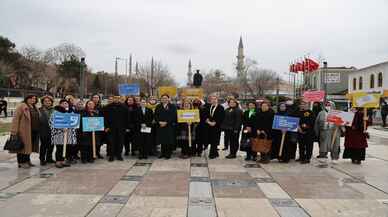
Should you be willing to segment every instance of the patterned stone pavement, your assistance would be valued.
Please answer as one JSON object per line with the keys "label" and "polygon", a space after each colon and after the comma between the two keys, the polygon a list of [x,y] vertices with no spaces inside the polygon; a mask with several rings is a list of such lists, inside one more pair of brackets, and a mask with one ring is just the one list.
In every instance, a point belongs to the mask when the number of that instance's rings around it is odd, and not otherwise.
{"label": "patterned stone pavement", "polygon": [[[77,164],[65,169],[58,169],[51,166],[33,168],[29,170],[16,169],[16,157],[0,150],[0,217],[50,216],[55,217],[104,217],[108,216],[129,217],[273,217],[287,217],[388,217],[388,133],[372,129],[367,161],[360,165],[353,165],[347,160],[341,160],[336,164],[315,160],[309,165],[301,165],[295,162],[288,164],[280,164],[274,161],[266,165],[243,161],[243,152],[238,159],[230,160],[223,158],[227,153],[221,152],[221,159],[208,160],[205,156],[184,160],[175,157],[170,160],[161,160],[154,158],[147,160],[137,160],[131,157],[122,162],[109,162],[100,159],[93,164]],[[33,154],[33,162],[38,164],[37,156]],[[317,145],[314,151],[318,151]]]}

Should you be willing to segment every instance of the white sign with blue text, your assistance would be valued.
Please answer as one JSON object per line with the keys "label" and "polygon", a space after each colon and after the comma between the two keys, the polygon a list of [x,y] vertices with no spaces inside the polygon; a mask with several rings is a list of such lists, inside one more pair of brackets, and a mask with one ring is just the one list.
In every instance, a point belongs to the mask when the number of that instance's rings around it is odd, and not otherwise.
{"label": "white sign with blue text", "polygon": [[62,129],[79,128],[80,122],[80,115],[75,113],[68,113],[54,112],[52,118],[54,128],[58,129]]}

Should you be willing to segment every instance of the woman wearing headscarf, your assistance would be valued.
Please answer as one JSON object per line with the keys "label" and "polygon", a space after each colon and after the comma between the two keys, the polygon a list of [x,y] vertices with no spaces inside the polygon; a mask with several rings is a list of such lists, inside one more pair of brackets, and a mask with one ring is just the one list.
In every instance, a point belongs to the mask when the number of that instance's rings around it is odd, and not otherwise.
{"label": "woman wearing headscarf", "polygon": [[[274,117],[274,113],[270,106],[269,102],[265,101],[261,104],[260,110],[257,114],[256,117],[256,121],[255,123],[257,135],[261,138],[265,138],[269,140],[272,140],[272,126]],[[270,162],[270,153],[260,153],[260,158],[261,156],[260,162],[265,164]]]}
{"label": "woman wearing headscarf", "polygon": [[[65,158],[63,156],[64,141],[65,131],[67,131],[67,145],[70,146],[75,146],[77,143],[76,129],[71,128],[69,129],[60,129],[54,128],[53,121],[53,116],[52,114],[50,122],[51,134],[51,143],[56,146],[56,154],[55,152],[56,160],[56,166],[57,168],[70,167],[69,158],[70,157],[69,152],[66,152],[66,157],[67,159],[65,163]],[[55,112],[66,113],[70,113],[68,100],[63,99],[59,101],[59,105],[54,107],[55,111]]]}
{"label": "woman wearing headscarf", "polygon": [[[326,108],[319,112],[315,120],[315,124],[314,129],[316,135],[320,135],[319,140],[319,156],[316,158],[327,158],[328,151],[330,152],[331,158],[334,162],[339,159],[340,147],[340,143],[341,127],[337,126],[333,123],[327,121],[327,117],[329,112],[334,109],[334,104],[327,102],[325,107]],[[333,137],[335,133],[335,139]]]}
{"label": "woman wearing headscarf", "polygon": [[16,109],[16,113],[12,121],[11,132],[11,137],[15,137],[18,136],[21,141],[24,145],[23,149],[16,151],[17,157],[18,167],[26,169],[35,166],[31,161],[30,156],[32,152],[39,153],[39,127],[40,129],[39,112],[37,108],[36,109],[37,97],[34,95],[28,95],[23,101]]}
{"label": "woman wearing headscarf", "polygon": [[225,116],[221,126],[225,133],[225,144],[229,146],[230,148],[230,154],[225,158],[231,159],[236,158],[236,156],[239,146],[239,137],[241,129],[242,123],[242,112],[240,108],[239,107],[237,100],[233,98],[231,98],[228,102],[228,106],[226,110],[225,111]]}
{"label": "woman wearing headscarf", "polygon": [[353,119],[352,126],[346,127],[345,136],[345,144],[344,142],[345,149],[343,155],[344,160],[350,158],[353,164],[361,164],[361,161],[365,160],[366,149],[368,146],[367,139],[369,135],[364,128],[364,121],[368,121],[368,118],[364,119],[364,114],[361,108],[353,108],[352,110],[355,114]]}
{"label": "woman wearing headscarf", "polygon": [[[257,112],[256,103],[252,101],[253,102],[248,102],[247,109],[244,113],[243,116],[243,131],[242,140],[255,138],[257,135],[255,126],[256,114]],[[245,160],[248,161],[250,160],[255,161],[257,160],[257,153],[252,151],[252,147],[249,147],[246,151],[246,156]]]}
{"label": "woman wearing headscarf", "polygon": [[[293,151],[293,147],[289,144],[289,137],[290,132],[287,132],[285,136],[281,157],[279,157],[280,147],[281,146],[282,132],[281,130],[274,129],[273,132],[273,141],[271,151],[271,159],[278,159],[280,163],[288,163],[291,158],[292,154],[290,153]],[[285,103],[281,103],[278,107],[278,112],[275,114],[278,116],[289,116],[286,105]]]}
{"label": "woman wearing headscarf", "polygon": [[161,103],[156,106],[155,111],[155,120],[157,125],[156,132],[156,138],[157,144],[161,144],[161,155],[158,157],[161,158],[170,159],[175,141],[176,140],[174,132],[177,120],[177,110],[175,105],[171,104],[169,95],[163,94],[161,97]]}
{"label": "woman wearing headscarf", "polygon": [[51,135],[50,122],[50,118],[54,110],[53,106],[54,100],[51,96],[46,95],[41,98],[41,106],[39,109],[39,114],[40,114],[39,118],[40,124],[39,128],[40,140],[40,165],[44,166],[48,163],[54,163],[52,156],[54,147],[51,143]]}

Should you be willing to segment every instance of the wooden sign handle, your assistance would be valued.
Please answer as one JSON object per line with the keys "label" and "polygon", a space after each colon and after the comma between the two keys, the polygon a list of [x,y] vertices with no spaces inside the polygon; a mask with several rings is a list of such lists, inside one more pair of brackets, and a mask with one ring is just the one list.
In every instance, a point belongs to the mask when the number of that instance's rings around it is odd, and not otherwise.
{"label": "wooden sign handle", "polygon": [[191,131],[191,124],[189,121],[188,126],[188,131],[189,143],[189,147],[193,146],[192,145],[192,140],[191,136],[192,138]]}
{"label": "wooden sign handle", "polygon": [[93,158],[96,158],[96,138],[95,131],[92,131],[92,144],[93,154]]}
{"label": "wooden sign handle", "polygon": [[367,112],[367,108],[364,108],[364,113],[363,117],[364,121],[363,119],[364,127],[363,125],[364,131],[364,133],[367,129],[367,117],[368,119]]}
{"label": "wooden sign handle", "polygon": [[338,128],[336,125],[335,131],[334,131],[331,143],[332,148],[334,144],[335,143],[338,131],[339,126]]}
{"label": "wooden sign handle", "polygon": [[282,155],[282,153],[284,144],[285,138],[287,131],[282,131],[282,135],[281,142],[279,150],[279,154],[278,154],[280,158]]}
{"label": "wooden sign handle", "polygon": [[63,147],[63,158],[67,157],[66,156],[67,138],[68,140],[68,129],[66,129],[68,128],[64,129],[64,137],[63,144],[64,142]]}

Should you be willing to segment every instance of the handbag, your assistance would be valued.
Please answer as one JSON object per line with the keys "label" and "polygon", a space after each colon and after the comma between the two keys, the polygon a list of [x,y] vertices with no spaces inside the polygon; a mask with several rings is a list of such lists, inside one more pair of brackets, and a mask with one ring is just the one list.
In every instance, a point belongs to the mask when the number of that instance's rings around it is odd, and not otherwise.
{"label": "handbag", "polygon": [[240,146],[240,151],[242,151],[246,152],[250,150],[251,150],[251,142],[249,138],[247,137],[243,138],[242,138]]}
{"label": "handbag", "polygon": [[19,137],[20,136],[15,135],[11,135],[9,139],[6,142],[4,146],[4,150],[7,150],[13,152],[22,150],[24,148],[24,144],[23,143]]}
{"label": "handbag", "polygon": [[257,138],[252,138],[251,141],[252,150],[253,152],[268,153],[270,152],[272,144],[272,140],[268,139],[267,138],[266,134],[263,138],[255,137]]}

